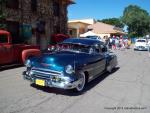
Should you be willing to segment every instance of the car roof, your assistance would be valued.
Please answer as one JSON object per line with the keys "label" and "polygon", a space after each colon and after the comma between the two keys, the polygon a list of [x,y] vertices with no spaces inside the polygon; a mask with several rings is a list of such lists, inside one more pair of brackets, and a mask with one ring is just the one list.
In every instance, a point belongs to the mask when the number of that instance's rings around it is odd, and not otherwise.
{"label": "car roof", "polygon": [[135,39],[138,40],[147,40],[143,38],[141,39]]}
{"label": "car roof", "polygon": [[0,30],[0,34],[4,34],[9,35],[10,33],[9,32],[4,30]]}
{"label": "car roof", "polygon": [[86,45],[90,46],[93,45],[98,44],[102,44],[104,43],[98,40],[87,38],[70,38],[65,40],[61,43],[69,43],[73,44]]}

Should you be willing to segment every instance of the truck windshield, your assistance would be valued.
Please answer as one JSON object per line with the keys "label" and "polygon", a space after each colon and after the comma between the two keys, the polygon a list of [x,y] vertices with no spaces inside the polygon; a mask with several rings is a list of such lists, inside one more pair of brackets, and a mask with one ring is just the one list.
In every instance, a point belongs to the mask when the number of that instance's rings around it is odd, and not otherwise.
{"label": "truck windshield", "polygon": [[7,35],[3,34],[0,34],[0,43],[8,43],[8,40]]}

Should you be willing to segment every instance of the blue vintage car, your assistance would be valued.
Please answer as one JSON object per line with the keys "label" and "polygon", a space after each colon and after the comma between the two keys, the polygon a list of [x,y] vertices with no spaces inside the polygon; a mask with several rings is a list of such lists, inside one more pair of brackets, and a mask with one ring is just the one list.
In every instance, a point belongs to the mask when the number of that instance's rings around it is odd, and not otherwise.
{"label": "blue vintage car", "polygon": [[35,57],[31,58],[26,61],[26,65],[27,69],[23,73],[24,79],[31,81],[31,83],[42,86],[54,87],[58,88],[67,89],[74,89],[78,91],[82,91],[85,87],[86,84],[100,75],[104,72],[107,71],[111,72],[111,70],[117,66],[117,59],[116,55],[111,53],[107,52],[107,49],[103,42],[99,41],[100,40],[89,39],[83,38],[85,39],[77,38],[70,38],[65,40],[61,43],[56,46],[52,51],[47,51],[43,53],[40,57]]}

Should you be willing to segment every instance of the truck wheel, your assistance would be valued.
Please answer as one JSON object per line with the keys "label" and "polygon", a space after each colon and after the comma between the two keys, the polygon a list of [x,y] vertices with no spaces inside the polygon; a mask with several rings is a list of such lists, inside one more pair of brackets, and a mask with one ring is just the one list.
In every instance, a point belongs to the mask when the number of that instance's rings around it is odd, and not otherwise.
{"label": "truck wheel", "polygon": [[79,72],[79,79],[80,81],[76,88],[76,91],[80,92],[83,91],[84,87],[85,89],[86,79],[85,74],[83,72]]}

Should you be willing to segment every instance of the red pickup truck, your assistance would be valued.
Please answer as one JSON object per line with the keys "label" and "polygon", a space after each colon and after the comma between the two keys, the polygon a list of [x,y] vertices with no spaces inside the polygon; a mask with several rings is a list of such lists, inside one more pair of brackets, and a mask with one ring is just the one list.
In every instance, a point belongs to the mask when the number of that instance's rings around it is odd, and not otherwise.
{"label": "red pickup truck", "polygon": [[23,44],[12,44],[12,40],[10,32],[4,30],[0,30],[0,67],[11,64],[23,64],[24,62],[28,57],[40,55],[41,53],[38,46],[35,46]]}

